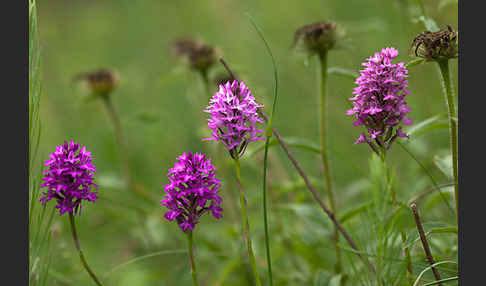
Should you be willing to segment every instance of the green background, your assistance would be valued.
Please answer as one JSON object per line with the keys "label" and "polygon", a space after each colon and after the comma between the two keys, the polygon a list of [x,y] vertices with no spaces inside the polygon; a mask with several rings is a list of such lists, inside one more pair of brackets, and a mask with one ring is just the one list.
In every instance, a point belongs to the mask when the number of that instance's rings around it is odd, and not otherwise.
{"label": "green background", "polygon": [[[169,51],[171,42],[180,35],[197,37],[218,48],[227,62],[248,85],[260,103],[270,108],[273,94],[273,75],[271,61],[260,38],[251,26],[245,13],[249,13],[261,27],[277,61],[279,76],[279,94],[274,125],[284,137],[300,137],[319,144],[317,59],[297,54],[291,47],[295,30],[306,23],[327,20],[335,21],[346,30],[347,49],[329,51],[329,66],[343,68],[358,72],[364,60],[383,47],[396,47],[400,53],[398,61],[410,62],[408,51],[414,37],[425,30],[423,23],[414,20],[420,15],[416,1],[183,1],[117,0],[81,1],[45,0],[38,3],[38,10],[43,79],[40,156],[43,160],[65,140],[75,140],[86,146],[93,154],[100,199],[94,204],[85,204],[77,222],[80,239],[90,265],[108,285],[191,285],[188,259],[185,253],[158,255],[123,266],[105,277],[112,268],[133,258],[162,251],[185,250],[185,237],[176,225],[163,219],[165,209],[158,205],[163,196],[162,186],[168,182],[166,172],[183,151],[206,152],[213,158],[222,182],[224,216],[220,221],[208,216],[202,219],[195,232],[196,255],[201,285],[214,285],[227,274],[223,285],[250,285],[251,278],[240,230],[240,217],[233,171],[226,152],[215,143],[201,141],[209,132],[203,110],[208,101],[200,77],[171,56]],[[332,272],[335,261],[333,245],[329,238],[332,228],[329,219],[322,214],[281,149],[273,147],[270,152],[269,183],[273,263],[276,285],[313,285],[324,272]],[[364,203],[363,193],[368,185],[370,149],[364,144],[352,145],[362,129],[352,125],[353,118],[345,115],[355,83],[351,78],[330,73],[328,82],[329,142],[332,175],[340,213]],[[72,81],[74,75],[107,66],[117,70],[121,77],[120,85],[112,95],[127,141],[129,159],[136,181],[154,196],[154,204],[145,203],[120,185],[120,163],[112,126],[100,100],[87,100],[87,91]],[[417,123],[446,111],[437,65],[429,63],[410,68],[408,105],[413,109],[408,115]],[[70,237],[67,216],[56,217],[53,224],[52,251],[53,258],[48,285],[92,285],[82,268]],[[266,278],[261,199],[263,152],[244,157],[242,164],[244,190],[249,200],[250,221],[260,275]],[[390,153],[388,162],[396,170],[398,198],[404,201],[432,184],[420,168],[396,143]],[[441,183],[450,181],[433,164],[434,156],[448,152],[448,128],[440,128],[404,143]],[[457,4],[438,7],[443,1],[424,1],[428,13],[442,29],[448,24],[457,29]],[[319,156],[295,147],[294,152],[306,171],[320,184]],[[454,218],[442,204],[424,214],[424,220],[454,222]],[[357,218],[344,224],[356,238],[368,225]],[[457,88],[457,60],[451,60],[452,84]],[[223,67],[216,63],[210,75],[224,73]],[[416,275],[424,268],[424,260],[417,258]],[[347,253],[346,266],[355,263],[358,258]],[[143,208],[149,215],[141,217],[134,208]],[[248,154],[263,143],[251,144]]]}

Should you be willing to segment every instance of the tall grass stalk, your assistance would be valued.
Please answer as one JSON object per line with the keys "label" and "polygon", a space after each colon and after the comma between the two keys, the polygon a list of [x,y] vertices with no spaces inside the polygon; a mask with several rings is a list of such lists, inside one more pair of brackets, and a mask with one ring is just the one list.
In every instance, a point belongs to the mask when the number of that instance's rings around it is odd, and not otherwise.
{"label": "tall grass stalk", "polygon": [[267,268],[269,281],[269,285],[273,286],[273,280],[271,259],[270,238],[268,227],[267,200],[267,180],[268,158],[268,152],[270,140],[272,136],[272,129],[273,117],[275,112],[277,99],[278,89],[278,71],[276,65],[275,59],[271,50],[260,28],[249,14],[247,14],[251,23],[264,43],[267,51],[271,58],[273,67],[275,84],[274,89],[274,95],[271,113],[270,114],[270,118],[267,122],[267,127],[265,135],[266,136],[265,143],[264,157],[263,178],[263,186],[262,190],[264,218],[265,242],[266,249],[267,263]]}
{"label": "tall grass stalk", "polygon": [[449,65],[449,60],[443,60],[438,62],[438,64],[441,76],[441,81],[448,110],[449,124],[450,142],[450,146],[452,157],[452,161],[454,184],[454,189],[456,208],[456,217],[458,217],[458,176],[458,169],[457,130],[457,125],[456,120],[457,120],[455,107],[454,98],[450,76]]}
{"label": "tall grass stalk", "polygon": [[250,263],[252,269],[256,284],[259,286],[261,286],[261,283],[256,265],[255,257],[253,251],[250,230],[250,226],[248,216],[247,206],[247,202],[242,189],[240,167],[239,159],[237,155],[234,160],[235,164],[235,168],[239,193],[240,197],[240,204],[242,215],[243,234],[247,243],[247,247]]}
{"label": "tall grass stalk", "polygon": [[51,228],[54,216],[54,209],[46,206],[42,206],[39,200],[40,196],[41,175],[42,169],[38,167],[41,165],[37,158],[41,133],[40,110],[40,102],[42,90],[41,71],[41,54],[38,36],[37,4],[35,0],[29,0],[29,115],[28,130],[29,134],[28,143],[28,156],[29,196],[28,233],[29,239],[29,285],[47,285],[48,281],[48,274],[51,263],[50,247],[51,235]]}

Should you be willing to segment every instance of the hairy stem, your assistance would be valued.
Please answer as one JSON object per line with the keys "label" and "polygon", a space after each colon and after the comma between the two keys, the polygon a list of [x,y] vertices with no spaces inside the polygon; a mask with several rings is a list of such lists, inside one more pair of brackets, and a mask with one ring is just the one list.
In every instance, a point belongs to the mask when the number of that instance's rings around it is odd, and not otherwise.
{"label": "hairy stem", "polygon": [[442,84],[444,91],[445,99],[447,104],[448,110],[449,123],[450,139],[450,147],[452,155],[453,176],[454,180],[454,189],[456,208],[456,215],[458,218],[458,174],[457,135],[456,114],[455,109],[454,98],[451,83],[448,60],[444,60],[439,62],[438,63],[442,78]]}
{"label": "hairy stem", "polygon": [[[320,70],[321,81],[320,88],[321,86],[320,107],[320,131],[321,153],[321,157],[325,180],[325,185],[329,196],[331,209],[336,215],[336,202],[334,192],[332,187],[330,171],[327,148],[327,113],[326,96],[327,74],[327,51],[326,51],[319,54]],[[340,273],[342,269],[342,256],[341,251],[339,247],[337,247],[339,242],[339,234],[338,229],[334,226],[334,238],[336,246],[336,256],[337,260],[336,267],[336,272]]]}
{"label": "hairy stem", "polygon": [[[434,259],[432,256],[429,245],[424,232],[417,208],[415,203],[414,203],[410,205],[415,219],[416,224],[421,240],[427,259],[430,265],[436,264],[435,263]],[[431,267],[432,270],[435,278],[437,281],[442,280],[438,271],[435,267]],[[440,283],[437,285],[441,285]]]}
{"label": "hairy stem", "polygon": [[247,203],[246,199],[242,190],[241,179],[239,159],[237,155],[234,161],[235,161],[235,167],[236,171],[238,188],[240,196],[240,203],[242,214],[242,221],[244,234],[247,244],[247,248],[250,261],[250,265],[253,271],[253,272],[257,286],[261,286],[261,282],[259,276],[256,265],[256,262],[253,251],[252,246],[250,231],[250,227],[249,222],[247,208]]}
{"label": "hairy stem", "polygon": [[69,218],[73,239],[75,243],[75,246],[78,252],[83,266],[90,276],[98,286],[102,286],[103,285],[91,269],[87,263],[80,245],[76,230],[74,218],[74,215],[71,213],[69,213]]}
{"label": "hairy stem", "polygon": [[191,272],[194,286],[198,286],[197,272],[196,269],[194,254],[193,241],[193,237],[192,230],[189,230],[186,234],[188,242],[188,249],[191,267]]}

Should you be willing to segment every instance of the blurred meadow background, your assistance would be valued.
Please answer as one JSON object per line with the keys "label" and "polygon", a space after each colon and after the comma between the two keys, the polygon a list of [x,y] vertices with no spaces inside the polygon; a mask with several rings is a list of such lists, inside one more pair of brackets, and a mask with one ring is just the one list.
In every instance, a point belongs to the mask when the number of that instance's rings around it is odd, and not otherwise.
{"label": "blurred meadow background", "polygon": [[[294,33],[300,26],[319,21],[334,21],[346,31],[346,48],[329,51],[329,67],[335,71],[344,70],[358,74],[363,61],[385,47],[395,47],[400,53],[396,61],[412,61],[409,50],[415,36],[426,30],[417,0],[285,1],[168,1],[88,0],[84,1],[44,0],[37,3],[37,45],[41,58],[37,72],[42,88],[39,107],[40,137],[37,155],[31,161],[31,167],[39,173],[42,162],[65,140],[74,140],[87,147],[93,154],[99,198],[94,204],[84,202],[82,215],[76,218],[79,237],[88,262],[106,285],[192,285],[185,236],[176,225],[163,218],[166,208],[159,205],[164,195],[162,186],[168,183],[167,174],[177,156],[187,151],[207,153],[218,170],[218,176],[222,181],[223,219],[203,216],[194,233],[200,285],[254,285],[241,232],[240,213],[234,172],[228,152],[216,143],[200,141],[210,135],[204,110],[209,100],[200,76],[171,55],[170,46],[176,38],[186,36],[198,38],[215,47],[270,114],[274,84],[272,64],[264,45],[245,13],[249,13],[261,28],[276,58],[279,76],[279,92],[274,125],[283,137],[306,146],[291,146],[292,151],[327,203],[328,199],[323,186],[319,155],[308,147],[319,146],[319,87],[317,58],[303,56],[292,49]],[[339,244],[343,251],[343,275],[337,275],[334,268],[336,262],[332,223],[316,203],[278,143],[270,148],[268,173],[269,221],[274,285],[379,285],[343,238]],[[379,269],[385,285],[408,285],[401,242],[379,244],[390,230],[376,231],[367,203],[371,200],[373,184],[372,151],[364,144],[352,145],[363,128],[353,126],[354,117],[346,115],[354,86],[354,77],[331,71],[328,77],[328,147],[337,202],[337,216],[365,254]],[[407,205],[410,199],[435,185],[450,183],[449,143],[446,107],[436,64],[426,63],[409,68],[409,116],[415,121],[406,131],[435,116],[441,117],[391,148],[386,162],[395,170],[397,199]],[[30,257],[31,285],[94,285],[80,263],[71,236],[67,216],[52,215],[54,203],[43,210],[39,205],[30,224],[31,233],[45,234],[45,249]],[[111,95],[125,135],[128,158],[135,182],[150,195],[149,201],[136,196],[123,184],[120,157],[112,125],[102,103],[73,79],[78,74],[105,67],[117,70],[121,82]],[[426,231],[437,230],[428,235],[435,261],[457,261],[457,226],[455,214],[447,205],[454,206],[453,190],[449,187],[420,198],[417,202]],[[267,282],[261,195],[264,140],[251,144],[241,162],[243,187],[247,197],[255,256],[262,281]],[[410,208],[404,208],[395,227],[406,231],[412,255],[413,280],[428,266]],[[457,1],[423,0],[427,13],[441,28],[458,26]],[[438,265],[443,278],[457,276],[457,264]],[[226,73],[222,65],[217,62],[209,71],[210,80]],[[457,60],[450,60],[453,87],[457,89]],[[429,270],[418,285],[435,280]],[[218,86],[212,82],[210,89],[214,93]],[[446,285],[458,285],[456,280]]]}

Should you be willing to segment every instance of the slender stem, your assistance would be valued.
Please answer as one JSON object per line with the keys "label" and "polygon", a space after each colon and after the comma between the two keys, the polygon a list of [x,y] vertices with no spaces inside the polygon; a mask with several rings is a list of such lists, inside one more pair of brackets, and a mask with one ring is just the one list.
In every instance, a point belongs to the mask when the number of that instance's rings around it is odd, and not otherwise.
{"label": "slender stem", "polygon": [[122,170],[127,184],[129,188],[132,192],[141,196],[149,202],[153,204],[153,201],[149,195],[136,187],[132,177],[132,175],[127,154],[128,154],[122,129],[120,120],[117,114],[109,94],[101,96],[101,97],[108,114],[113,125],[115,134],[116,142],[118,146],[118,150],[120,155]]}
{"label": "slender stem", "polygon": [[[336,202],[334,192],[332,186],[331,179],[328,156],[327,147],[327,113],[326,96],[327,74],[327,51],[326,51],[319,54],[321,82],[320,111],[320,118],[321,154],[322,164],[324,171],[325,183],[327,191],[329,195],[331,209],[336,215]],[[334,238],[336,246],[336,256],[337,260],[336,267],[336,272],[340,274],[342,267],[342,256],[341,251],[339,247],[337,247],[339,242],[339,235],[338,231],[336,227],[334,227]]]}
{"label": "slender stem", "polygon": [[263,186],[263,204],[264,220],[265,242],[266,250],[267,264],[269,279],[269,285],[273,286],[273,279],[271,261],[270,245],[269,238],[268,224],[267,211],[267,198],[266,179],[267,171],[266,173],[268,160],[267,161],[268,153],[269,138],[266,138],[266,140],[265,145],[266,145],[264,157],[264,163]]}
{"label": "slender stem", "polygon": [[442,78],[442,83],[445,97],[448,109],[449,122],[450,140],[450,145],[452,156],[452,160],[454,183],[454,187],[456,207],[456,215],[458,218],[458,207],[459,209],[458,200],[458,170],[457,139],[457,135],[456,114],[455,109],[454,98],[451,83],[449,68],[448,60],[445,60],[438,62]]}
{"label": "slender stem", "polygon": [[101,286],[103,285],[91,269],[87,263],[80,245],[76,230],[75,224],[74,217],[72,213],[69,213],[69,218],[71,229],[71,230],[75,244],[75,246],[78,252],[83,266],[97,285]]}
{"label": "slender stem", "polygon": [[[422,243],[427,259],[430,265],[434,265],[435,263],[434,259],[432,256],[429,245],[426,238],[419,215],[417,208],[415,203],[414,203],[410,205],[415,219],[416,224]],[[431,268],[433,272],[434,276],[437,281],[441,280],[440,274],[436,268],[432,266]],[[441,285],[440,283],[437,285]]]}
{"label": "slender stem", "polygon": [[[359,254],[359,250],[357,245],[351,237],[346,231],[341,224],[333,212],[328,208],[324,202],[319,196],[316,190],[311,183],[308,177],[301,167],[300,165],[280,135],[276,128],[273,128],[272,130],[280,145],[289,158],[299,174],[301,176],[310,192],[326,214],[331,220],[349,244],[356,251],[356,255],[362,259],[369,267],[372,272],[376,273],[374,266],[364,257]],[[268,117],[264,113],[259,110],[260,115],[261,114],[265,121],[268,121]]]}
{"label": "slender stem", "polygon": [[250,261],[250,265],[253,271],[255,277],[256,285],[261,286],[261,282],[259,276],[256,266],[256,262],[253,251],[250,233],[250,228],[247,209],[247,204],[246,199],[242,190],[241,179],[239,159],[237,155],[235,159],[234,158],[237,178],[237,182],[240,196],[240,203],[242,214],[242,220],[244,235],[246,239],[247,243],[247,248]]}
{"label": "slender stem", "polygon": [[188,249],[191,267],[191,272],[194,286],[198,286],[198,283],[197,274],[194,256],[193,239],[193,237],[192,230],[188,230],[186,234],[188,242]]}

